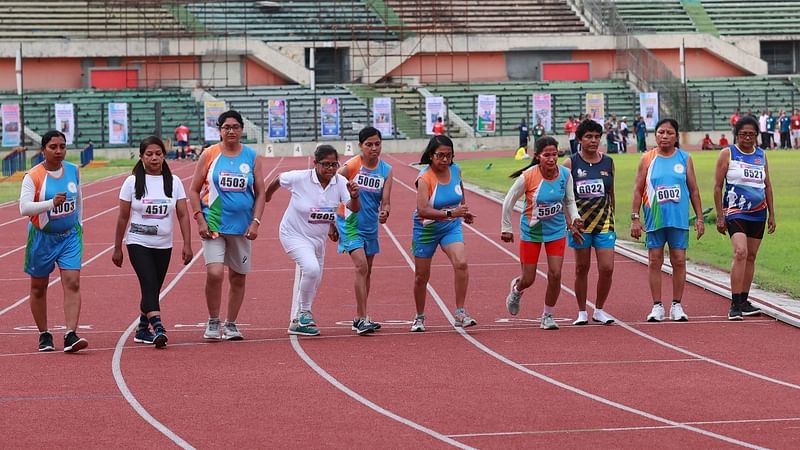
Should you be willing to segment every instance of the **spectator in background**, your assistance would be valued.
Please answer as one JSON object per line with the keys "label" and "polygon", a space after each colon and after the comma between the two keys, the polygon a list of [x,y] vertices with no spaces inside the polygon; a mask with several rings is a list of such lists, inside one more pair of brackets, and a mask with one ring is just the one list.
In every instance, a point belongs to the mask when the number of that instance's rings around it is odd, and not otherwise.
{"label": "spectator in background", "polygon": [[729,146],[729,142],[725,135],[723,133],[719,141],[719,144],[720,148],[724,148],[728,146]]}
{"label": "spectator in background", "polygon": [[780,138],[777,126],[777,121],[772,112],[768,112],[767,123],[767,131],[769,135],[770,140],[770,144],[769,149],[777,148]]}
{"label": "spectator in background", "polygon": [[576,131],[578,124],[573,116],[569,116],[568,120],[565,122],[564,127],[565,134],[569,135],[568,136],[570,147],[570,153],[573,154],[577,153]]}
{"label": "spectator in background", "polygon": [[433,134],[437,136],[446,134],[445,133],[445,126],[442,117],[438,117],[435,123],[433,124],[432,129]]}
{"label": "spectator in background", "polygon": [[703,150],[713,150],[714,147],[713,142],[708,133],[706,133],[705,136],[702,141],[701,148]]}
{"label": "spectator in background", "polygon": [[790,130],[791,138],[793,142],[793,146],[795,149],[800,148],[800,111],[795,110],[793,114],[790,119]]}
{"label": "spectator in background", "polygon": [[605,126],[606,130],[607,149],[607,153],[619,153],[619,141],[616,130],[611,123],[612,122],[607,122]]}
{"label": "spectator in background", "polygon": [[643,117],[639,115],[634,123],[635,133],[636,131],[637,147],[637,152],[645,152],[647,146],[646,141],[647,129],[646,124]]}
{"label": "spectator in background", "polygon": [[533,130],[533,134],[534,142],[540,138],[545,135],[545,129],[540,120],[537,119],[537,123],[534,127]]}
{"label": "spectator in background", "polygon": [[525,119],[523,118],[517,128],[519,132],[519,144],[518,148],[527,148],[528,143],[530,136],[529,128],[527,124]]}
{"label": "spectator in background", "polygon": [[[740,118],[741,117],[740,110],[738,107],[730,117],[729,123],[731,127],[732,130],[734,130],[736,124]],[[736,143],[736,135],[737,134],[733,133],[734,139],[734,143]]]}
{"label": "spectator in background", "polygon": [[780,149],[788,149],[791,147],[790,132],[790,119],[787,115],[785,111],[781,111],[780,116],[778,120],[778,127],[780,134]]}
{"label": "spectator in background", "polygon": [[759,130],[761,137],[761,147],[765,149],[769,149],[771,140],[771,133],[769,132],[767,127],[768,115],[766,111],[762,111],[761,115],[759,117]]}
{"label": "spectator in background", "polygon": [[627,117],[623,116],[619,124],[619,132],[621,139],[621,153],[627,153],[627,146],[629,133],[630,133],[627,122]]}
{"label": "spectator in background", "polygon": [[188,141],[190,132],[189,128],[182,123],[181,122],[174,132],[174,136],[176,143],[178,147],[178,153],[177,157],[183,159],[186,157],[186,148],[188,145]]}

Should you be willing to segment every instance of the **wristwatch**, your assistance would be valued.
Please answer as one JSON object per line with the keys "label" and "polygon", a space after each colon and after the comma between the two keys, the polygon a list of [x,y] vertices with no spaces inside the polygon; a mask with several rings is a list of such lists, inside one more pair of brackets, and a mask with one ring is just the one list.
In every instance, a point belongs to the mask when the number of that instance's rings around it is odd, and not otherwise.
{"label": "wristwatch", "polygon": [[630,217],[632,221],[633,220],[639,220],[640,218],[640,217],[639,213],[633,212],[632,212]]}
{"label": "wristwatch", "polygon": [[446,213],[446,217],[448,218],[452,218],[452,210],[449,210],[449,209],[445,211]]}

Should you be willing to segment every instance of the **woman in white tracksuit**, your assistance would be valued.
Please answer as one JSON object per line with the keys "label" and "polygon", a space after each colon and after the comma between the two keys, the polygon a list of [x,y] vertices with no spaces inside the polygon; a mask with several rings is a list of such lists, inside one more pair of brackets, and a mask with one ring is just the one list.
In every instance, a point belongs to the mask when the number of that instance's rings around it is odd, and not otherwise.
{"label": "woman in white tracksuit", "polygon": [[279,237],[285,251],[299,266],[301,274],[299,292],[294,298],[290,315],[289,334],[314,336],[320,334],[311,311],[313,301],[322,278],[324,264],[325,244],[330,225],[334,223],[338,209],[344,207],[355,213],[360,209],[358,186],[337,173],[339,166],[337,150],[329,145],[320,145],[315,152],[315,164],[313,169],[288,171],[280,174],[267,186],[266,201],[267,203],[280,186],[291,192],[291,198],[280,225]]}

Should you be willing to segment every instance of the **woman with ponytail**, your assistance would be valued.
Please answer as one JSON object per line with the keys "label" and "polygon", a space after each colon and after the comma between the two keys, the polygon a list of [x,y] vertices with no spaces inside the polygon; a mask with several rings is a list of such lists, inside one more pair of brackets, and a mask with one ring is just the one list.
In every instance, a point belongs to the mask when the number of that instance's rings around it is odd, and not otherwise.
{"label": "woman with ponytail", "polygon": [[180,179],[172,174],[165,160],[166,150],[162,140],[155,136],[149,136],[140,143],[140,158],[121,188],[119,209],[112,260],[117,267],[121,267],[123,262],[122,241],[125,234],[129,257],[139,280],[141,293],[139,325],[133,341],[137,343],[154,344],[157,349],[167,345],[167,335],[160,316],[159,295],[170,262],[173,242],[173,218],[176,214],[183,239],[182,260],[185,266],[193,257],[190,236],[190,225],[185,191]]}

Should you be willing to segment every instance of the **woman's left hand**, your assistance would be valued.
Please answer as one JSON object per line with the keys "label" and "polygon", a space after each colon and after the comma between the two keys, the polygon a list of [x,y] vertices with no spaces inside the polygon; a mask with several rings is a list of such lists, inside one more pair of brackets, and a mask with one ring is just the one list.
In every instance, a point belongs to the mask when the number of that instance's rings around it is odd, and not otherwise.
{"label": "woman's left hand", "polygon": [[186,265],[190,263],[193,258],[193,252],[190,242],[189,244],[188,242],[184,244],[182,252],[182,260],[184,265]]}
{"label": "woman's left hand", "polygon": [[776,228],[776,221],[774,215],[770,215],[768,218],[767,224],[768,228],[768,233],[771,234],[775,232]]}
{"label": "woman's left hand", "polygon": [[696,238],[698,241],[703,235],[705,230],[704,223],[702,218],[698,218],[695,223],[695,227],[697,235]]}
{"label": "woman's left hand", "polygon": [[463,217],[463,219],[466,224],[470,224],[474,223],[475,215],[470,212],[466,212]]}
{"label": "woman's left hand", "polygon": [[259,224],[254,221],[252,221],[244,235],[246,239],[251,240],[255,240],[258,236],[258,228]]}

